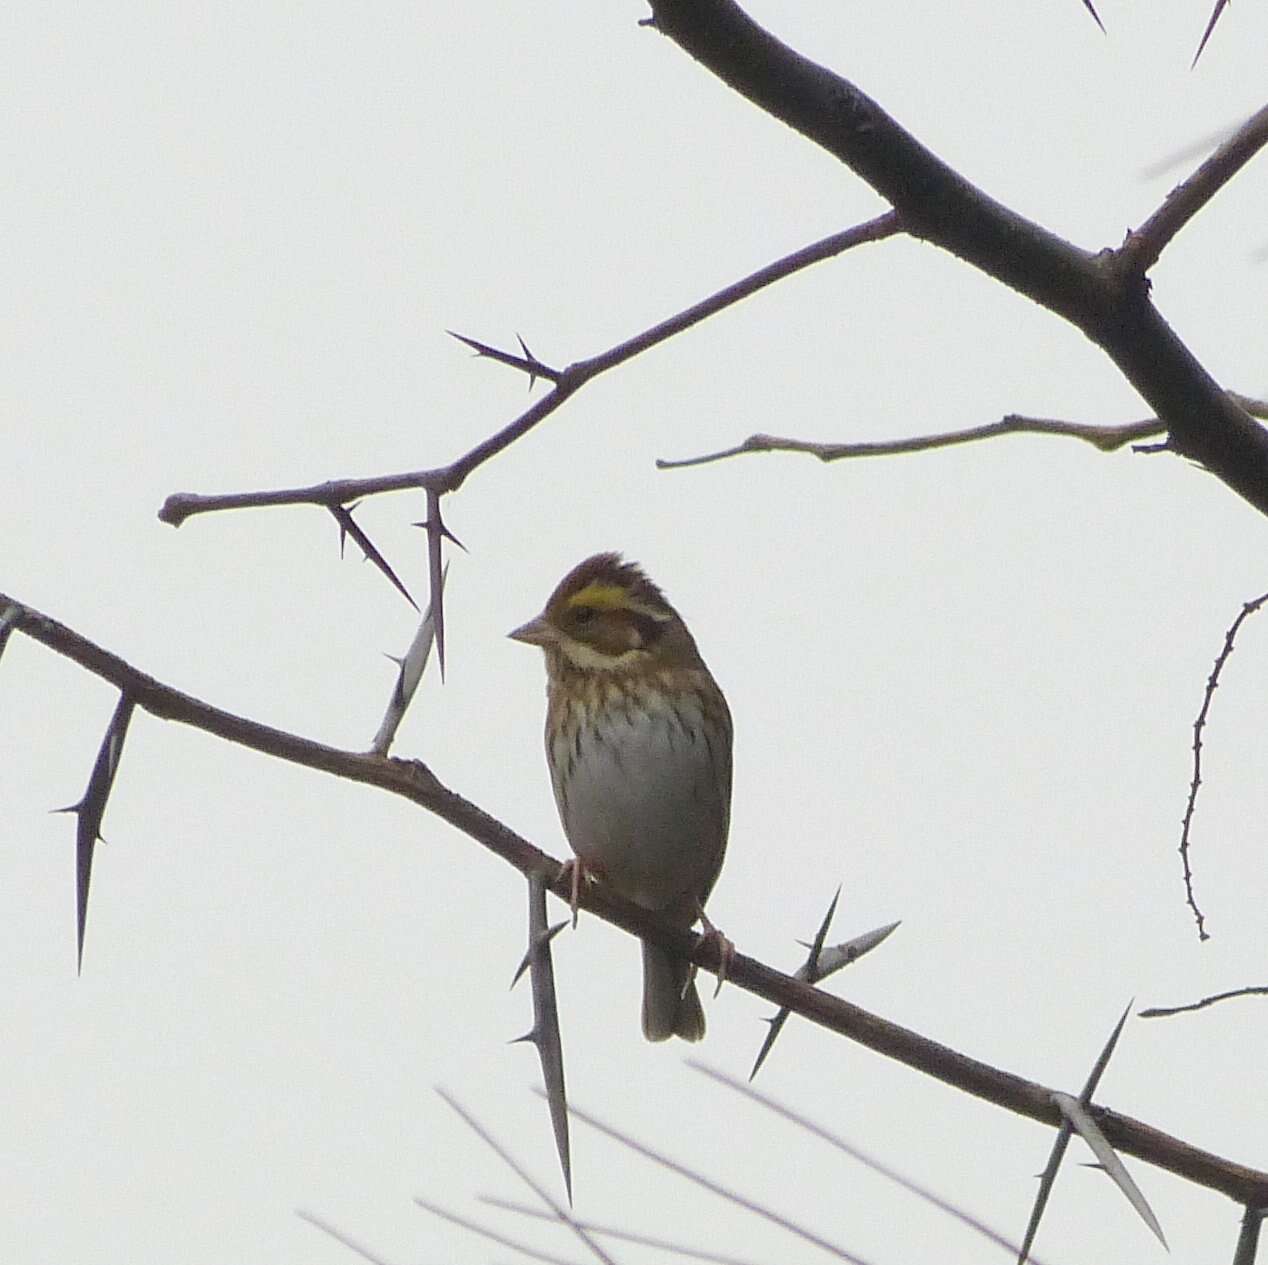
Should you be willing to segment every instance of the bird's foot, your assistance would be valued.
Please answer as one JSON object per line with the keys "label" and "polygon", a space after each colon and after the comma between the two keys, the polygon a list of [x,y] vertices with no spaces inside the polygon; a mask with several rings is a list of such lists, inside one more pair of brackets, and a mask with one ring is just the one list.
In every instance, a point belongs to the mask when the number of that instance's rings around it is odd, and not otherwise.
{"label": "bird's foot", "polygon": [[583,884],[595,881],[600,875],[595,867],[584,862],[576,856],[564,862],[559,870],[558,881],[567,881],[570,892],[569,906],[570,906],[572,928],[576,928],[578,921],[580,894]]}
{"label": "bird's foot", "polygon": [[718,954],[719,964],[717,975],[717,982],[713,996],[717,997],[728,977],[736,952],[733,942],[711,922],[701,906],[698,912],[703,929],[700,938],[700,944],[710,941],[714,942]]}

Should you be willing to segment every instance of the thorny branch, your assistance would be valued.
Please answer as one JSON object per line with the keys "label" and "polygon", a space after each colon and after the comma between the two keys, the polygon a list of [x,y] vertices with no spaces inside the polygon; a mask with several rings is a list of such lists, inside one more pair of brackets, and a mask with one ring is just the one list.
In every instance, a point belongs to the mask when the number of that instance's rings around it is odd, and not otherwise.
{"label": "thorny branch", "polygon": [[167,498],[157,514],[160,520],[177,528],[194,515],[229,510],[308,504],[331,508],[374,495],[423,489],[439,497],[458,490],[473,471],[504,450],[559,408],[587,382],[778,281],[863,243],[883,240],[902,231],[897,215],[891,212],[829,236],[789,254],[644,331],[592,357],[554,371],[525,349],[522,357],[501,352],[488,345],[460,335],[454,336],[481,355],[554,383],[551,391],[507,425],[447,465],[371,477],[338,479],[315,484],[272,490],[218,494],[174,493]]}
{"label": "thorny branch", "polygon": [[[400,796],[449,823],[525,875],[538,874],[558,898],[568,901],[571,891],[558,862],[473,803],[446,787],[423,762],[339,749],[235,715],[161,683],[57,621],[0,593],[0,623],[45,645],[128,694],[138,710],[207,732],[250,749]],[[736,952],[727,964],[730,983],[956,1088],[1056,1128],[1061,1120],[1050,1088],[980,1062]],[[1094,1113],[1108,1141],[1117,1149],[1250,1205],[1268,1205],[1268,1174],[1199,1149],[1142,1122],[1102,1107]],[[699,937],[597,887],[582,892],[583,907],[601,918],[716,973],[720,965],[715,937]]]}
{"label": "thorny branch", "polygon": [[[733,90],[834,157],[869,184],[897,212],[907,233],[940,247],[1071,323],[1102,349],[1164,424],[1172,451],[1198,461],[1264,514],[1268,514],[1268,434],[1223,390],[1169,326],[1150,300],[1148,283],[1128,249],[1090,253],[989,197],[931,152],[853,83],[795,51],[753,21],[733,0],[650,0],[656,28]],[[1224,183],[1213,177],[1196,183],[1183,203],[1186,219]],[[1257,134],[1247,140],[1227,170],[1244,163],[1248,151],[1268,140]],[[1146,240],[1164,241],[1163,231]]]}
{"label": "thorny branch", "polygon": [[[438,654],[443,657],[440,585],[441,498],[459,488],[469,474],[548,417],[591,379],[779,279],[855,245],[905,231],[941,246],[1072,322],[1104,350],[1156,411],[1156,419],[1119,428],[1095,428],[1038,419],[1007,418],[988,427],[888,445],[814,445],[762,436],[714,458],[783,444],[827,459],[937,447],[1022,430],[1073,435],[1107,450],[1166,429],[1172,449],[1200,461],[1260,510],[1268,514],[1268,440],[1233,394],[1221,391],[1151,306],[1144,274],[1187,221],[1268,141],[1268,110],[1259,113],[1187,180],[1117,250],[1091,255],[999,205],[937,160],[851,84],[795,54],[752,23],[730,0],[652,0],[658,28],[742,94],[837,156],[876,188],[895,210],[787,257],[602,354],[555,371],[527,351],[519,358],[464,338],[476,351],[553,384],[544,398],[449,466],[272,491],[168,497],[158,516],[175,527],[199,512],[308,503],[338,511],[360,497],[421,488],[428,495],[429,560]],[[526,874],[538,874],[560,895],[556,861],[444,785],[420,762],[340,750],[224,712],[162,684],[57,622],[0,596],[0,630],[19,629],[119,687],[135,707],[271,755],[401,795],[455,826]],[[1051,1090],[975,1061],[736,953],[728,974],[732,982],[928,1075],[1050,1125],[1060,1124]],[[1115,1147],[1252,1205],[1268,1204],[1268,1175],[1193,1148],[1128,1117],[1098,1108],[1096,1118]],[[601,892],[587,893],[585,906],[605,919],[716,971],[716,947]],[[1187,839],[1199,777],[1200,733],[1220,669],[1251,603],[1234,624],[1210,682],[1195,734],[1195,769],[1182,847],[1188,883]]]}
{"label": "thorny branch", "polygon": [[[873,219],[834,234],[791,253],[608,350],[557,371],[538,360],[520,340],[524,356],[515,356],[461,335],[453,335],[480,355],[521,370],[533,381],[539,377],[554,383],[550,391],[513,421],[446,466],[357,479],[342,479],[292,488],[220,494],[175,493],[167,497],[159,511],[158,519],[177,528],[193,515],[227,510],[309,504],[330,509],[345,527],[349,516],[337,513],[354,500],[385,493],[422,489],[427,493],[428,515],[423,525],[427,530],[431,609],[434,613],[437,655],[443,675],[445,658],[443,597],[440,585],[442,538],[454,539],[441,520],[440,499],[458,489],[472,472],[515,442],[556,410],[591,380],[763,289],[803,269],[836,256],[857,245],[883,240],[902,231],[898,215],[890,211]],[[381,567],[394,579],[385,562]]]}
{"label": "thorny branch", "polygon": [[1205,687],[1202,704],[1193,725],[1193,771],[1185,810],[1182,821],[1182,832],[1178,850],[1182,860],[1183,874],[1187,903],[1194,913],[1200,941],[1209,939],[1203,915],[1196,902],[1189,856],[1191,839],[1190,831],[1201,781],[1201,760],[1203,744],[1203,733],[1222,670],[1234,648],[1235,640],[1242,623],[1268,601],[1268,592],[1246,603],[1226,632],[1224,643],[1217,657]]}

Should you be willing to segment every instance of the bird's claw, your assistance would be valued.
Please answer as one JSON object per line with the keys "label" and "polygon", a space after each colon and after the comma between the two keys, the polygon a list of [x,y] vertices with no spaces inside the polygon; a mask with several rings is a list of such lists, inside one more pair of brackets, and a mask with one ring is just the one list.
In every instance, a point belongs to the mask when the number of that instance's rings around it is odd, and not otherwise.
{"label": "bird's claw", "polygon": [[595,868],[583,862],[580,858],[574,857],[564,862],[559,870],[558,881],[566,881],[570,892],[569,903],[572,927],[576,929],[578,922],[580,892],[583,884],[593,881],[597,877]]}
{"label": "bird's claw", "polygon": [[737,952],[732,941],[712,923],[701,907],[698,914],[703,928],[700,938],[701,945],[709,941],[714,941],[719,961],[714,998],[718,996],[730,973],[730,969]]}

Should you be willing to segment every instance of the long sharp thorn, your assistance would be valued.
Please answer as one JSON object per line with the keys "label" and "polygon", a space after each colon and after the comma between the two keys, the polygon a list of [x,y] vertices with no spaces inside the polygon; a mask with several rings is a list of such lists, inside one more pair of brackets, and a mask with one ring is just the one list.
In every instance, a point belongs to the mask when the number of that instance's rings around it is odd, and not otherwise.
{"label": "long sharp thorn", "polygon": [[531,963],[534,955],[542,947],[549,944],[562,929],[568,925],[568,920],[566,919],[534,937],[530,945],[515,972],[510,987],[513,989]]}
{"label": "long sharp thorn", "polygon": [[528,390],[531,391],[537,380],[538,376],[536,370],[539,365],[537,359],[528,348],[522,336],[517,332],[516,336],[524,355],[525,360],[529,367]]}
{"label": "long sharp thorn", "polygon": [[1072,1125],[1063,1115],[1046,1167],[1040,1177],[1040,1184],[1018,1257],[1018,1265],[1025,1265],[1053,1186],[1058,1170],[1072,1134]]}
{"label": "long sharp thorn", "polygon": [[1140,1189],[1106,1139],[1097,1123],[1083,1103],[1069,1095],[1055,1092],[1052,1097],[1064,1116],[1101,1162],[1094,1166],[1101,1168],[1115,1183],[1133,1208],[1164,1247],[1168,1246],[1160,1224]]}
{"label": "long sharp thorn", "polygon": [[781,1008],[775,1015],[764,1020],[770,1027],[762,1046],[759,1051],[749,1075],[750,1082],[753,1080],[765,1060],[791,1012],[786,1008]]}
{"label": "long sharp thorn", "polygon": [[1205,29],[1191,66],[1191,70],[1195,67],[1206,45],[1223,10],[1227,6],[1228,0],[1216,0],[1211,16]]}
{"label": "long sharp thorn", "polygon": [[443,601],[443,571],[441,555],[443,524],[440,512],[440,498],[438,493],[429,488],[427,492],[427,534],[431,609],[437,658],[442,681],[445,676],[446,661],[445,654],[445,635]]}
{"label": "long sharp thorn", "polygon": [[414,609],[419,611],[416,603],[390,565],[366,534],[353,519],[350,508],[341,505],[328,507],[340,525],[340,541],[341,559],[344,555],[344,541],[347,536],[351,536],[363,552],[363,556],[374,565],[405,598]]}
{"label": "long sharp thorn", "polygon": [[1091,1099],[1100,1080],[1121,1034],[1134,1002],[1134,998],[1128,1004],[1112,1032],[1096,1061],[1079,1096],[1079,1102],[1085,1106],[1091,1104]]}
{"label": "long sharp thorn", "polygon": [[[461,540],[454,535],[447,525],[441,522],[437,528],[443,538],[447,539],[465,552],[470,552]],[[431,531],[434,525],[431,520],[420,520],[411,523],[411,526]]]}
{"label": "long sharp thorn", "polygon": [[77,894],[77,975],[82,975],[82,966],[92,865],[96,839],[83,814],[78,817],[76,848]]}
{"label": "long sharp thorn", "polygon": [[496,356],[496,349],[491,346],[452,330],[446,330],[447,334],[476,352],[480,356]]}
{"label": "long sharp thorn", "polygon": [[98,750],[84,795],[79,804],[65,811],[72,811],[77,815],[76,837],[77,972],[81,974],[91,873],[94,852],[112,786],[119,766],[122,749],[134,707],[134,700],[126,693],[121,693]]}
{"label": "long sharp thorn", "polygon": [[807,964],[810,969],[809,973],[813,975],[838,903],[842,885],[838,885],[827,911],[815,937],[813,944],[810,948],[810,954]]}

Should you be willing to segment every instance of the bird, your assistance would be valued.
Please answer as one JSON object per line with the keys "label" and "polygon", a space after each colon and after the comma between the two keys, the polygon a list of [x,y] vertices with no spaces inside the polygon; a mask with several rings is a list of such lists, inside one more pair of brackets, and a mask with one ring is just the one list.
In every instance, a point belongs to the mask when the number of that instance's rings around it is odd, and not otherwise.
{"label": "bird", "polygon": [[[702,918],[707,934],[718,935],[724,968],[730,944],[704,917],[704,906],[723,865],[729,827],[732,774],[732,721],[727,702],[682,618],[639,565],[605,551],[581,561],[558,583],[541,613],[510,633],[511,639],[544,649],[547,676],[546,757],[560,819],[573,853],[574,901],[582,877],[594,878],[628,900],[687,929]],[[642,1032],[654,1043],[675,1036],[695,1042],[705,1035],[705,1019],[690,962],[643,941]]]}

